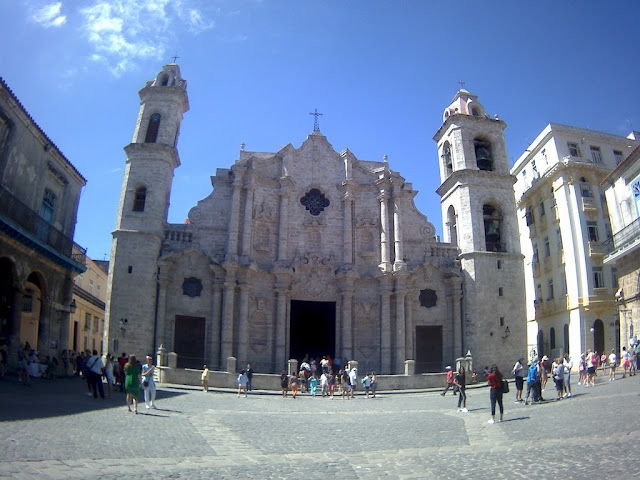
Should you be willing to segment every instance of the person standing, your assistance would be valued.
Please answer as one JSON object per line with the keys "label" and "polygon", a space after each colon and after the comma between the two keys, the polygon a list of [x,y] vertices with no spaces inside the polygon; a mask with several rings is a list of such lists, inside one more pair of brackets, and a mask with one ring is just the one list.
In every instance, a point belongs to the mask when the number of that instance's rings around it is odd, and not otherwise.
{"label": "person standing", "polygon": [[524,383],[525,371],[523,363],[524,361],[524,357],[520,357],[515,364],[512,370],[515,380],[516,390],[515,403],[519,403],[522,402],[522,397],[523,387]]}
{"label": "person standing", "polygon": [[135,355],[131,355],[128,360],[123,369],[125,376],[125,380],[124,382],[126,394],[126,401],[129,413],[131,410],[131,403],[133,403],[136,415],[137,414],[138,400],[140,396],[141,370],[140,366],[137,361]]}
{"label": "person standing", "polygon": [[237,396],[240,397],[241,392],[244,392],[245,399],[248,395],[247,394],[247,386],[248,378],[247,380],[246,370],[242,369],[237,379],[238,387],[238,392]]}
{"label": "person standing", "polygon": [[350,398],[353,399],[354,397],[357,385],[357,368],[351,368],[349,372],[350,388]]}
{"label": "person standing", "polygon": [[564,374],[564,367],[563,362],[561,358],[555,358],[552,367],[552,374],[556,389],[557,394],[556,401],[560,400],[563,398]]}
{"label": "person standing", "polygon": [[289,382],[289,380],[285,370],[281,371],[280,379],[281,383],[282,395],[285,399],[287,397]]}
{"label": "person standing", "polygon": [[152,363],[152,356],[146,356],[146,363],[141,367],[142,383],[144,394],[145,405],[147,409],[152,408],[156,409],[155,401],[156,395],[156,385],[154,379],[155,366]]}
{"label": "person standing", "polygon": [[247,391],[252,391],[252,380],[254,371],[253,370],[250,363],[248,363],[247,366],[246,370],[247,382]]}
{"label": "person standing", "polygon": [[314,372],[309,380],[309,389],[311,396],[316,396],[317,386],[317,380],[316,375]]}
{"label": "person standing", "polygon": [[370,389],[371,385],[371,379],[369,375],[367,374],[366,373],[362,380],[362,383],[364,387],[365,391],[365,398],[369,398]]}
{"label": "person standing", "polygon": [[372,371],[371,376],[371,393],[373,398],[375,398],[378,384],[377,380],[377,376],[375,372],[376,371]]}
{"label": "person standing", "polygon": [[87,360],[86,365],[87,381],[91,388],[93,393],[93,398],[96,399],[99,393],[101,398],[104,399],[105,397],[102,379],[104,369],[104,365],[96,350],[94,349],[91,356]]}
{"label": "person standing", "polygon": [[626,349],[626,347],[622,347],[622,351],[620,365],[621,365],[623,369],[623,373],[622,378],[626,378],[627,374],[627,370],[629,369],[630,363],[629,358],[629,354]]}
{"label": "person standing", "polygon": [[595,375],[598,362],[598,358],[597,353],[590,351],[592,350],[588,348],[586,357],[587,367],[587,377],[585,383],[585,387],[593,387],[594,385]]}
{"label": "person standing", "polygon": [[499,405],[500,417],[499,422],[502,422],[504,413],[503,406],[503,392],[502,383],[503,377],[496,364],[491,366],[490,372],[487,376],[487,382],[490,388],[491,419],[488,420],[489,425],[495,423],[496,402]]}
{"label": "person standing", "polygon": [[340,375],[340,379],[342,387],[341,388],[342,400],[343,398],[344,401],[345,397],[349,398],[349,388],[350,382],[349,377],[349,373],[347,370],[343,370]]}
{"label": "person standing", "polygon": [[120,358],[119,356],[118,362],[120,366],[119,374],[120,376],[119,381],[120,379],[120,391],[124,393],[125,387],[125,379],[126,375],[124,370],[124,366],[126,365],[128,360],[125,352],[123,352],[121,356]]}
{"label": "person standing", "polygon": [[454,383],[457,387],[459,392],[458,405],[458,412],[468,413],[468,409],[466,407],[466,375],[465,368],[461,365],[457,373],[454,377]]}
{"label": "person standing", "polygon": [[298,378],[295,374],[292,374],[289,380],[289,386],[292,392],[293,399],[296,399],[297,395],[299,382],[300,382]]}
{"label": "person standing", "polygon": [[571,376],[571,371],[573,367],[573,362],[568,353],[566,353],[564,359],[563,363],[564,369],[564,398],[568,398],[572,396],[570,380]]}
{"label": "person standing", "polygon": [[108,399],[111,399],[113,388],[114,383],[115,385],[114,372],[114,364],[111,356],[107,353],[104,357],[103,364],[104,362],[104,372],[107,383],[107,395]]}
{"label": "person standing", "polygon": [[612,349],[608,359],[609,363],[610,370],[609,375],[609,381],[614,381],[615,379],[615,371],[617,364],[617,357],[615,353],[615,350]]}
{"label": "person standing", "polygon": [[203,390],[204,392],[208,392],[208,382],[209,370],[207,365],[205,363],[203,372],[201,378]]}

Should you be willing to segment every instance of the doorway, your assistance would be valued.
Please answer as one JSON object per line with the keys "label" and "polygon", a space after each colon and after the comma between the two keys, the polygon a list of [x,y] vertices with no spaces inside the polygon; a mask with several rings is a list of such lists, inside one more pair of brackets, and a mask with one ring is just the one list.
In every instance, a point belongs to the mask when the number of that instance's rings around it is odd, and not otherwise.
{"label": "doorway", "polygon": [[443,354],[442,331],[442,326],[416,326],[416,331],[415,340],[416,344],[415,373],[439,372],[443,370],[442,360]]}
{"label": "doorway", "polygon": [[178,355],[177,364],[178,368],[201,368],[205,362],[204,355],[205,331],[205,317],[196,317],[176,315],[174,336],[175,340],[174,345],[174,350]]}
{"label": "doorway", "polygon": [[294,358],[301,361],[307,354],[310,358],[321,358],[326,355],[335,356],[335,336],[336,302],[325,302],[292,300],[290,318],[290,349],[289,358]]}

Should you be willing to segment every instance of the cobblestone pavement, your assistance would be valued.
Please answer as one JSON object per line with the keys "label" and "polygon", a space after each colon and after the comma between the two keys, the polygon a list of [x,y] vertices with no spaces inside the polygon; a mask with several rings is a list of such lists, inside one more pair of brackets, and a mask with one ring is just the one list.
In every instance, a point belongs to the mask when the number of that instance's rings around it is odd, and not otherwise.
{"label": "cobblestone pavement", "polygon": [[[401,479],[436,478],[441,479],[612,478],[637,474],[637,446],[640,442],[640,376],[608,382],[601,376],[593,389],[573,384],[574,398],[531,406],[514,403],[514,387],[505,397],[505,422],[488,425],[490,413],[487,388],[468,389],[468,413],[457,413],[455,396],[441,397],[437,391],[402,393],[381,392],[375,399],[358,396],[353,400],[313,398],[304,394],[295,400],[264,392],[251,392],[247,399],[230,392],[203,392],[191,387],[164,385],[159,388],[156,410],[146,410],[141,402],[138,415],[126,412],[123,393],[115,392],[111,401],[86,397],[86,385],[79,378],[50,381],[35,379],[31,388],[20,386],[15,377],[0,379],[0,479],[156,479],[277,479],[284,478]],[[556,396],[549,382],[546,398]]]}

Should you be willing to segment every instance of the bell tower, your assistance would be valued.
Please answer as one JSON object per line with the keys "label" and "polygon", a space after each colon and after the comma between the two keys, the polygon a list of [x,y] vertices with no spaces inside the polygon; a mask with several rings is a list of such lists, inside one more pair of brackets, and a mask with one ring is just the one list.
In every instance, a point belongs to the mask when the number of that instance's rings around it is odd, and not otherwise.
{"label": "bell tower", "polygon": [[461,356],[471,349],[475,364],[482,367],[496,363],[503,370],[512,366],[519,356],[526,356],[526,327],[523,258],[521,254],[513,187],[516,178],[511,176],[503,131],[507,124],[495,116],[489,117],[475,95],[461,88],[443,114],[443,123],[434,136],[437,143],[441,184],[437,190],[441,198],[441,207],[444,223],[443,233],[444,241],[457,245],[464,277],[462,306],[463,316],[463,351],[455,353]]}
{"label": "bell tower", "polygon": [[183,115],[189,108],[186,86],[186,80],[182,79],[178,65],[173,63],[164,66],[155,79],[151,80],[139,91],[140,107],[132,142],[124,148],[127,157],[120,197],[110,257],[105,334],[105,351],[139,355],[154,354],[153,349],[160,346],[154,342],[158,260],[163,240],[174,170],[181,165],[177,149],[178,136]]}

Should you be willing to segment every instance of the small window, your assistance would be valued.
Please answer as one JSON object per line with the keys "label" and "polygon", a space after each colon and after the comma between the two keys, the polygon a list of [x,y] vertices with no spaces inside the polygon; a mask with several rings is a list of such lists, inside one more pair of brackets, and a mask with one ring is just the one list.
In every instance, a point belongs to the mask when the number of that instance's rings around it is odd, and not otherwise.
{"label": "small window", "polygon": [[576,157],[580,157],[580,152],[579,147],[577,143],[569,142],[568,143],[568,147],[570,156]]}
{"label": "small window", "polygon": [[545,215],[545,210],[544,199],[540,199],[539,206],[540,215],[541,217]]}
{"label": "small window", "polygon": [[131,265],[129,266],[128,267],[128,273],[131,274],[133,269]]}
{"label": "small window", "polygon": [[590,149],[593,162],[599,164],[603,164],[602,159],[600,147],[595,146],[591,146]]}
{"label": "small window", "polygon": [[542,299],[542,289],[541,284],[537,284],[537,298],[541,303]]}
{"label": "small window", "polygon": [[501,268],[501,260],[497,260],[497,269],[500,270]]}
{"label": "small window", "polygon": [[159,113],[155,113],[151,115],[148,123],[147,130],[145,138],[145,143],[155,143],[157,139],[161,117]]}
{"label": "small window", "polygon": [[605,287],[602,269],[602,267],[593,267],[593,272],[594,288],[603,288]]}
{"label": "small window", "polygon": [[616,165],[619,165],[623,160],[623,155],[622,151],[620,151],[614,150],[613,152]]}
{"label": "small window", "polygon": [[549,279],[551,280],[548,280],[548,295],[547,299],[550,300],[554,298],[554,292],[553,279]]}
{"label": "small window", "polygon": [[550,330],[550,349],[552,350],[556,348],[555,328],[552,327]]}
{"label": "small window", "polygon": [[561,229],[558,227],[556,230],[556,239],[558,250],[563,250],[563,244],[562,240]]}
{"label": "small window", "polygon": [[502,328],[504,325],[504,317],[500,317],[499,322],[499,324]]}
{"label": "small window", "polygon": [[598,242],[599,240],[597,222],[589,221],[588,223],[587,221],[587,225],[589,240],[591,242]]}
{"label": "small window", "polygon": [[23,296],[22,307],[22,311],[25,312],[32,312],[33,308],[33,300],[31,295],[25,295]]}
{"label": "small window", "polygon": [[499,287],[498,290],[498,296],[502,297],[503,295],[503,287]]}
{"label": "small window", "polygon": [[592,196],[591,189],[591,187],[589,183],[585,178],[586,177],[581,177],[580,180],[580,185],[581,193],[582,197],[589,198]]}
{"label": "small window", "polygon": [[135,194],[133,210],[139,212],[143,212],[145,208],[146,196],[147,190],[146,192],[146,187],[137,187]]}
{"label": "small window", "polygon": [[547,235],[544,239],[544,248],[545,258],[548,257],[550,257],[551,253],[550,252],[550,247],[549,238]]}

